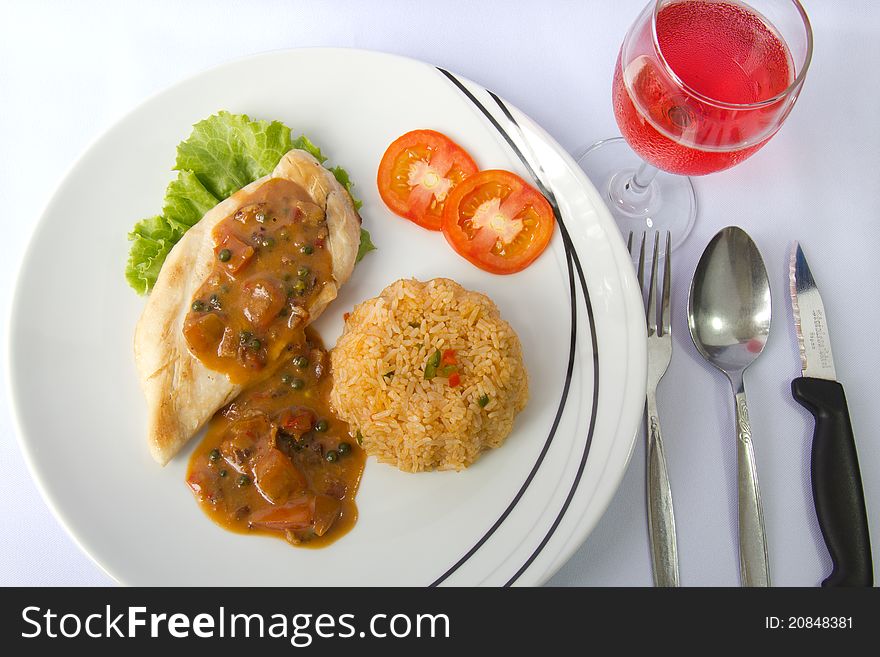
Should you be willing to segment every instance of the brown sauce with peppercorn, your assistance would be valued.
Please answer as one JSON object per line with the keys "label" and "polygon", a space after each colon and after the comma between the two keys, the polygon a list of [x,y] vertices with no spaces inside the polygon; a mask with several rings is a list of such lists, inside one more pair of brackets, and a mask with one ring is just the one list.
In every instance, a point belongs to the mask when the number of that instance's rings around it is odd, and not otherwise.
{"label": "brown sauce with peppercorn", "polygon": [[258,373],[275,362],[308,317],[307,307],[319,294],[324,285],[332,280],[332,260],[327,248],[328,230],[323,209],[313,203],[303,188],[287,179],[275,178],[260,186],[251,196],[249,203],[218,223],[212,231],[215,261],[213,270],[196,294],[183,325],[184,336],[192,353],[210,369],[225,373],[234,383],[247,383]]}
{"label": "brown sauce with peppercorn", "polygon": [[354,500],[364,466],[365,454],[350,436],[347,424],[334,417],[329,404],[331,381],[329,359],[316,333],[305,327],[309,318],[308,308],[332,277],[332,258],[327,248],[328,230],[323,209],[313,203],[303,188],[287,179],[270,179],[252,194],[246,204],[218,223],[212,231],[215,260],[213,270],[195,295],[182,329],[190,351],[208,368],[225,374],[234,382],[246,386],[236,399],[215,414],[189,462],[187,482],[206,514],[219,525],[232,531],[276,535],[296,545],[319,547],[334,541],[351,529],[358,515]]}
{"label": "brown sauce with peppercorn", "polygon": [[275,370],[218,412],[210,422],[205,436],[190,459],[187,481],[206,514],[220,526],[233,531],[279,536],[298,546],[320,547],[332,542],[350,530],[358,517],[354,499],[365,463],[365,453],[350,436],[347,424],[335,418],[328,402],[332,385],[328,357],[316,333],[308,329],[287,347]]}

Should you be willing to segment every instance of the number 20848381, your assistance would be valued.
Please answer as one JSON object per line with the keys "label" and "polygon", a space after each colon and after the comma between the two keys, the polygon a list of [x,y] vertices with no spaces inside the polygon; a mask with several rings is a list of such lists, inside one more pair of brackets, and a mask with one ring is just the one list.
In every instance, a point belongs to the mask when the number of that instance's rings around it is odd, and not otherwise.
{"label": "number 20848381", "polygon": [[852,617],[804,616],[791,616],[787,617],[767,616],[765,619],[765,629],[853,629],[853,621]]}

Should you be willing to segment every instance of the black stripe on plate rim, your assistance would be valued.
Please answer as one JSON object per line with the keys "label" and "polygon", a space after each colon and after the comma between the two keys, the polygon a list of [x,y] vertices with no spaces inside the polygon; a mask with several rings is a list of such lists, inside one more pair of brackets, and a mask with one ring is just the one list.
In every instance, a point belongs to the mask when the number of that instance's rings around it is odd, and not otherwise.
{"label": "black stripe on plate rim", "polygon": [[[584,297],[590,328],[594,377],[594,390],[589,428],[583,452],[573,484],[559,513],[544,538],[534,552],[518,571],[504,585],[511,586],[528,568],[550,540],[567,511],[581,480],[589,454],[593,438],[598,407],[599,373],[598,347],[595,323],[592,305],[583,270],[579,257],[561,215],[553,192],[544,186],[542,181],[535,173],[518,148],[516,153],[528,168],[544,193],[548,195],[562,234],[567,254],[574,260]],[[502,110],[505,115],[522,135],[522,130],[503,101],[495,93],[486,90]],[[505,135],[510,144],[509,135]]]}
{"label": "black stripe on plate rim", "polygon": [[[575,358],[577,329],[576,292],[572,261],[566,245],[566,259],[569,276],[571,319],[569,355],[565,381],[560,401],[551,427],[542,449],[526,479],[509,504],[500,516],[487,531],[461,558],[439,577],[429,585],[432,587],[438,586],[469,560],[496,531],[507,518],[516,506],[532,482],[544,459],[555,436],[569,393]],[[504,134],[503,129],[479,102],[454,76],[442,69],[437,69],[445,75],[482,111],[498,130]],[[521,157],[515,143],[511,145]],[[559,211],[554,208],[554,214]]]}
{"label": "black stripe on plate rim", "polygon": [[[550,433],[540,454],[527,479],[503,514],[467,554],[430,586],[436,586],[447,578],[473,555],[499,527],[517,504],[539,469],[553,439],[568,396],[573,368],[576,339],[576,293],[573,280],[572,261],[576,267],[583,294],[590,327],[594,370],[594,381],[591,417],[586,442],[575,478],[561,509],[547,533],[529,558],[504,585],[509,587],[528,569],[552,537],[565,514],[576,492],[583,474],[592,442],[598,405],[599,373],[598,348],[593,309],[582,266],[562,217],[554,194],[543,183],[517,145],[491,112],[451,73],[438,67],[438,71],[448,78],[481,112],[499,132],[529,172],[550,203],[562,235],[569,273],[572,318],[571,323],[572,328],[569,360],[563,393]],[[497,95],[487,90],[507,118],[522,135],[522,130],[507,107]]]}

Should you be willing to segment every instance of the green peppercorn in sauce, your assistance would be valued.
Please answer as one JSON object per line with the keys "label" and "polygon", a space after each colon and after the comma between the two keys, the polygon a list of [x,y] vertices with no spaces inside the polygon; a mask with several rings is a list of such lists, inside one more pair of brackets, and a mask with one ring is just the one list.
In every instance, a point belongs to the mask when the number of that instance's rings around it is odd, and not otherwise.
{"label": "green peppercorn in sauce", "polygon": [[354,499],[364,467],[365,453],[350,436],[348,425],[334,417],[328,399],[332,385],[328,357],[316,333],[304,328],[308,315],[306,310],[332,276],[332,260],[327,246],[328,230],[324,213],[300,186],[286,179],[272,179],[260,187],[247,204],[218,223],[212,231],[215,260],[212,272],[194,296],[182,330],[190,351],[208,368],[224,374],[245,388],[233,401],[216,413],[189,462],[187,482],[205,513],[220,526],[233,531],[275,535],[297,545],[324,546],[347,532],[358,518]]}

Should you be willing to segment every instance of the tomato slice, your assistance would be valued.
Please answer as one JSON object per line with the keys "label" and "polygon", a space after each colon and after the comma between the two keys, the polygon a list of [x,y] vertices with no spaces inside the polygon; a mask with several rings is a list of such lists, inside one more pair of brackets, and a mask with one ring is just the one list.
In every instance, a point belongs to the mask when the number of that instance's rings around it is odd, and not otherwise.
{"label": "tomato slice", "polygon": [[511,274],[522,270],[534,261],[547,247],[553,232],[555,220],[551,206],[543,195],[514,173],[501,170],[486,170],[469,177],[454,189],[447,200],[442,223],[442,230],[447,240],[455,251],[481,269],[495,274]]}
{"label": "tomato slice", "polygon": [[387,148],[380,163],[377,176],[378,189],[385,204],[395,213],[431,230],[440,230],[444,207],[449,194],[461,182],[478,171],[478,167],[467,152],[443,134],[432,130],[414,130],[399,137]]}

